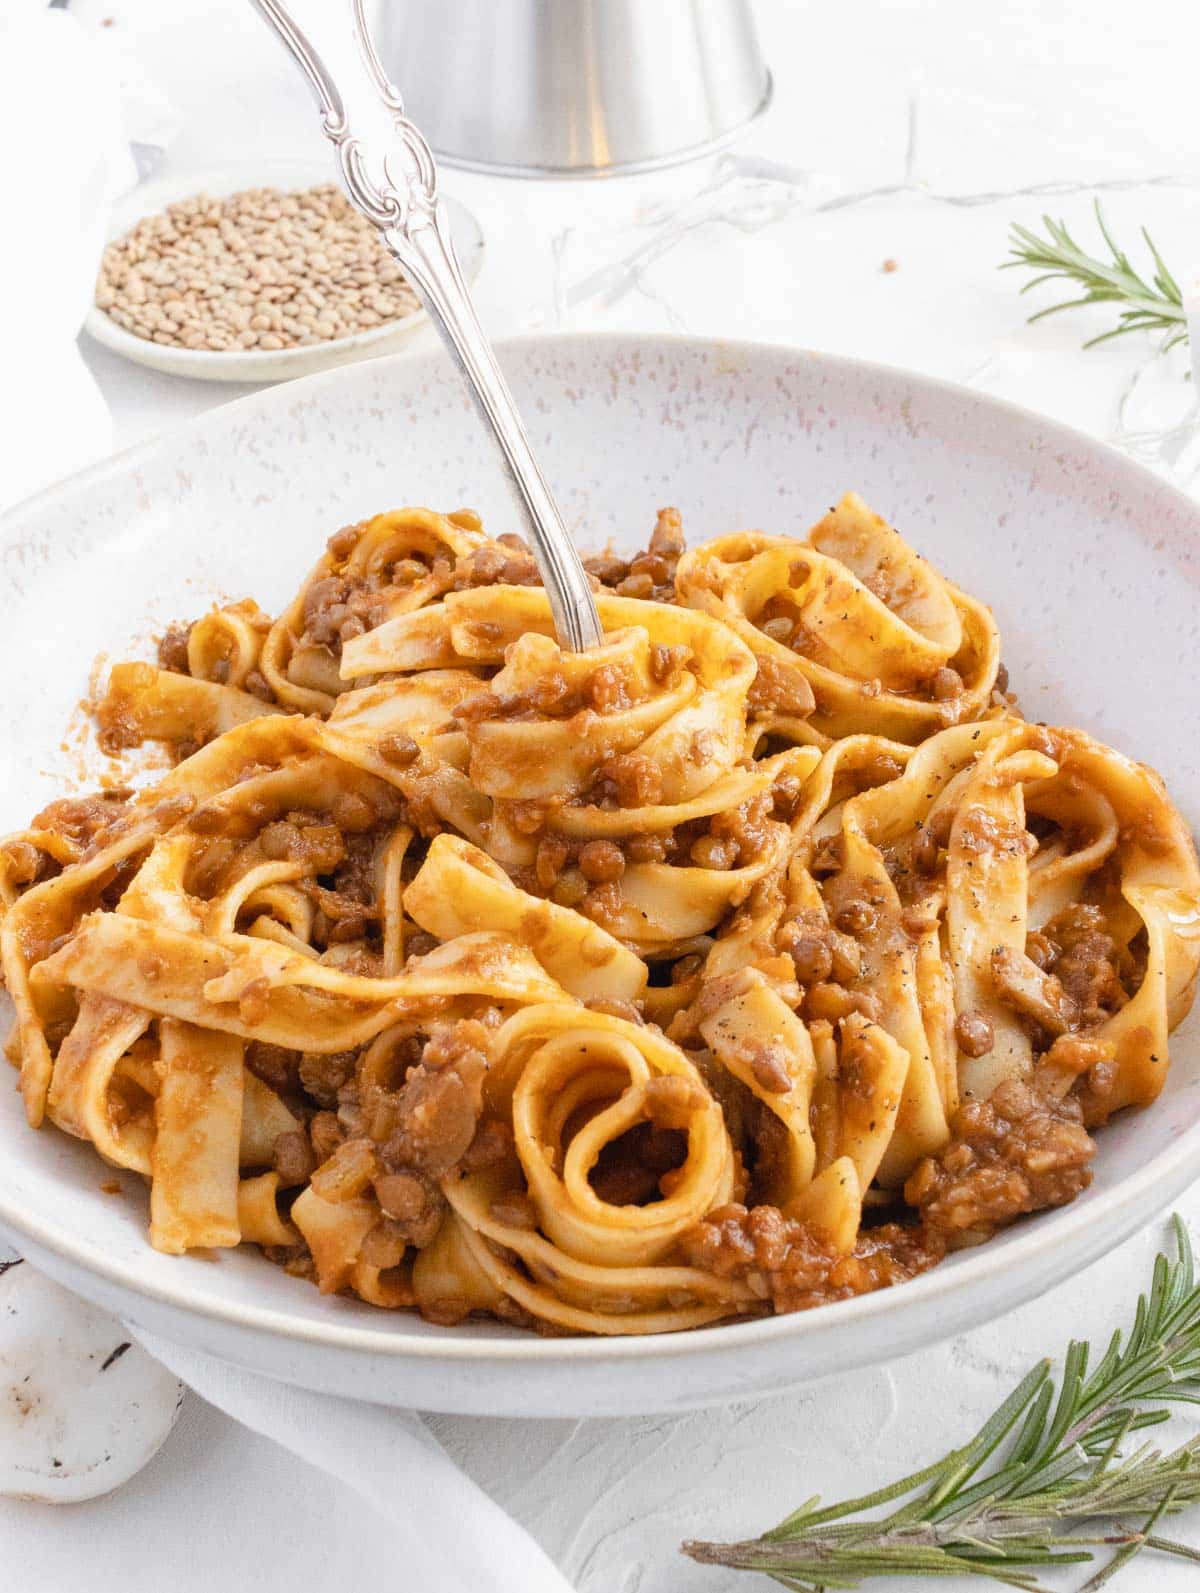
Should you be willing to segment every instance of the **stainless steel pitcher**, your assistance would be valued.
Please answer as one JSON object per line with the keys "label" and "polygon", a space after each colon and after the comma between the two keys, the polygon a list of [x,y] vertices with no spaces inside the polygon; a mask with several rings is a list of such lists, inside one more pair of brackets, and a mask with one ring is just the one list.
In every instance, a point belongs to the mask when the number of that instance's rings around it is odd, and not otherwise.
{"label": "stainless steel pitcher", "polygon": [[772,81],[761,54],[750,0],[376,0],[375,32],[385,67],[404,95],[407,111],[425,133],[441,161],[474,169],[520,176],[577,176],[646,170],[708,152],[735,137],[769,102]]}

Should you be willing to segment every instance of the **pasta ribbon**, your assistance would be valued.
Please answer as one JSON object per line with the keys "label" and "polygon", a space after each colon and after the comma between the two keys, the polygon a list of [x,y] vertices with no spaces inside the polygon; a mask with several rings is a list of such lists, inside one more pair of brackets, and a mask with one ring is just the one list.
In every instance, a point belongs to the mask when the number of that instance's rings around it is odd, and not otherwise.
{"label": "pasta ribbon", "polygon": [[172,1254],[200,1246],[234,1246],[241,1242],[238,1171],[242,1108],[243,1046],[231,1036],[166,1019],[160,1024],[162,1072],[155,1104],[155,1130],[151,1161],[152,1176],[150,1238],[155,1248]]}
{"label": "pasta ribbon", "polygon": [[426,859],[405,893],[405,908],[423,929],[445,941],[487,928],[500,931],[526,946],[563,988],[579,998],[637,999],[646,985],[647,971],[641,959],[609,934],[580,915],[517,889],[502,869],[480,849],[444,833],[434,839]]}
{"label": "pasta ribbon", "polygon": [[[669,1261],[668,1253],[697,1219],[728,1200],[734,1190],[735,1163],[720,1109],[683,1053],[652,1030],[617,1018],[557,1004],[530,1007],[508,1019],[497,1035],[485,1092],[488,1110],[512,1119],[515,1159],[529,1194],[515,1198],[510,1189],[516,1166],[446,1181],[445,1192],[459,1220],[458,1234],[471,1261],[495,1289],[535,1317],[559,1327],[606,1333],[655,1332],[699,1323],[726,1313],[731,1296],[710,1277]],[[657,1189],[641,1205],[624,1201],[622,1162],[648,1128],[680,1137],[680,1163],[661,1175]],[[417,1270],[418,1299],[425,1281]]]}
{"label": "pasta ribbon", "polygon": [[152,739],[178,743],[187,740],[206,743],[244,723],[280,711],[267,702],[235,686],[171,672],[142,662],[116,664],[110,673],[106,695],[98,717],[107,749],[118,750]]}
{"label": "pasta ribbon", "polygon": [[332,1054],[365,1044],[409,1007],[469,994],[500,1001],[542,1001],[559,989],[529,954],[502,936],[488,933],[461,937],[411,964],[392,980],[356,975],[259,939],[233,935],[220,942],[99,912],[86,919],[68,944],[38,965],[35,975],[38,990],[64,983],[191,1023],[202,1017],[208,1028],[301,1051]]}
{"label": "pasta ribbon", "polygon": [[291,603],[268,633],[261,654],[261,671],[280,704],[303,713],[328,713],[343,688],[337,655],[349,637],[429,604],[452,586],[458,563],[488,544],[476,517],[466,512],[452,517],[413,507],[381,514],[335,537]]}
{"label": "pasta ribbon", "polygon": [[858,496],[849,492],[800,544],[792,538],[742,532],[719,538],[683,555],[676,581],[682,601],[721,620],[753,650],[759,666],[752,705],[776,732],[824,747],[837,738],[864,732],[912,743],[948,724],[979,717],[988,706],[999,663],[998,633],[989,611],[936,573],[881,517],[872,513]]}
{"label": "pasta ribbon", "polygon": [[342,671],[353,676],[453,667],[502,665],[468,730],[473,784],[493,797],[528,800],[581,793],[609,759],[635,750],[656,769],[662,798],[675,803],[697,793],[740,758],[744,736],[745,700],[755,673],[754,657],[728,630],[699,614],[634,599],[599,597],[597,608],[606,640],[600,650],[578,655],[564,654],[554,642],[549,602],[540,590],[504,587],[451,593],[439,605],[417,615],[403,615],[346,644]]}

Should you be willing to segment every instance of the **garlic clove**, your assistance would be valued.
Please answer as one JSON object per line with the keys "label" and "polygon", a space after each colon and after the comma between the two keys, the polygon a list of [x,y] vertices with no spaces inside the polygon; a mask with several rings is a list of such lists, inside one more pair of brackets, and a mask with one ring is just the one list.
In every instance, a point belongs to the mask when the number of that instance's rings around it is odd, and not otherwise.
{"label": "garlic clove", "polygon": [[118,1320],[67,1292],[25,1263],[0,1259],[0,1494],[50,1503],[76,1502],[105,1494],[131,1478],[151,1459],[171,1431],[182,1403],[184,1386],[135,1343]]}

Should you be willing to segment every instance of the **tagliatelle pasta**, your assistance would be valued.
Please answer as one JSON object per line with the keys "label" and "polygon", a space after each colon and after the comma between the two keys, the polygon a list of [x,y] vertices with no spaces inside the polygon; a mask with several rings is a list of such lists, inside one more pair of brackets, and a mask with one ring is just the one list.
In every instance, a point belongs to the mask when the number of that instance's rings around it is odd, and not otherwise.
{"label": "tagliatelle pasta", "polygon": [[773,732],[820,745],[861,730],[912,743],[948,724],[980,716],[988,706],[999,663],[999,635],[987,607],[953,587],[857,496],[849,493],[812,531],[807,541],[758,533],[734,533],[690,552],[680,562],[676,578],[682,600],[726,622],[752,649],[760,666],[753,702]]}
{"label": "tagliatelle pasta", "polygon": [[117,664],[96,714],[107,751],[164,740],[176,766],[147,790],[58,800],[0,845],[0,961],[15,1017],[8,1044],[31,1127],[49,1122],[149,1181],[149,1242],[169,1254],[248,1243],[321,1289],[450,1324],[476,1312],[547,1332],[622,1334],[678,1330],[771,1310],[797,1310],[902,1281],[1027,1212],[1069,1201],[1089,1182],[1095,1126],[1158,1095],[1200,965],[1200,876],[1191,839],[1156,774],[1078,731],[1027,723],[1007,689],[995,620],[851,494],[801,539],[738,531],[684,552],[678,514],[664,510],[643,554],[590,558],[603,644],[580,656],[559,649],[532,558],[516,538],[490,539],[476,515],[406,508],[342,529],[278,620],[247,599],[167,631],[157,661]]}

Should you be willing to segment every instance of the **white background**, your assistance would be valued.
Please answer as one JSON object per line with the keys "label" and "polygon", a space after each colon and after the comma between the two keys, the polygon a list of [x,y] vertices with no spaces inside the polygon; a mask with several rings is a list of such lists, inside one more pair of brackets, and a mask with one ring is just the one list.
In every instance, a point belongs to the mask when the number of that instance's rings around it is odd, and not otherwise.
{"label": "white background", "polygon": [[[478,299],[490,330],[671,329],[801,344],[915,367],[1036,407],[1121,445],[1188,489],[1200,490],[1195,404],[1182,352],[1164,361],[1144,338],[1081,353],[1080,342],[1110,324],[1099,310],[1026,327],[1017,273],[998,273],[1010,221],[1035,224],[1046,209],[1094,241],[1090,204],[1098,191],[1120,236],[1147,224],[1180,278],[1200,277],[1200,119],[1196,113],[1200,7],[1178,0],[1138,7],[1106,0],[840,0],[835,6],[759,0],[760,26],[777,87],[773,109],[729,155],[650,177],[595,184],[531,184],[452,173],[446,185],[478,214],[489,243]],[[761,1583],[692,1566],[674,1553],[682,1536],[752,1536],[810,1494],[859,1493],[961,1441],[1035,1357],[1113,1324],[1145,1276],[1160,1233],[1156,1228],[1045,1299],[981,1331],[881,1370],[767,1404],[644,1421],[511,1422],[434,1418],[435,1429],[457,1459],[536,1534],[585,1593],[717,1593]],[[195,1401],[157,1459],[120,1496],[59,1512],[54,1534],[28,1531],[40,1508],[0,1500],[0,1564],[13,1590],[195,1588],[275,1593],[363,1585],[407,1588],[404,1566],[389,1562],[385,1529],[325,1478],[288,1460]],[[73,9],[90,23],[112,16],[116,36],[164,86],[182,121],[162,171],[325,152],[303,84],[245,0],[77,0]],[[113,412],[120,447],[194,415],[239,391],[152,375],[91,346],[84,351]],[[1144,1558],[1116,1586],[1192,1589],[1197,1570]],[[1182,1203],[1200,1235],[1200,1194]],[[1200,1513],[1176,1533],[1200,1543]]]}

